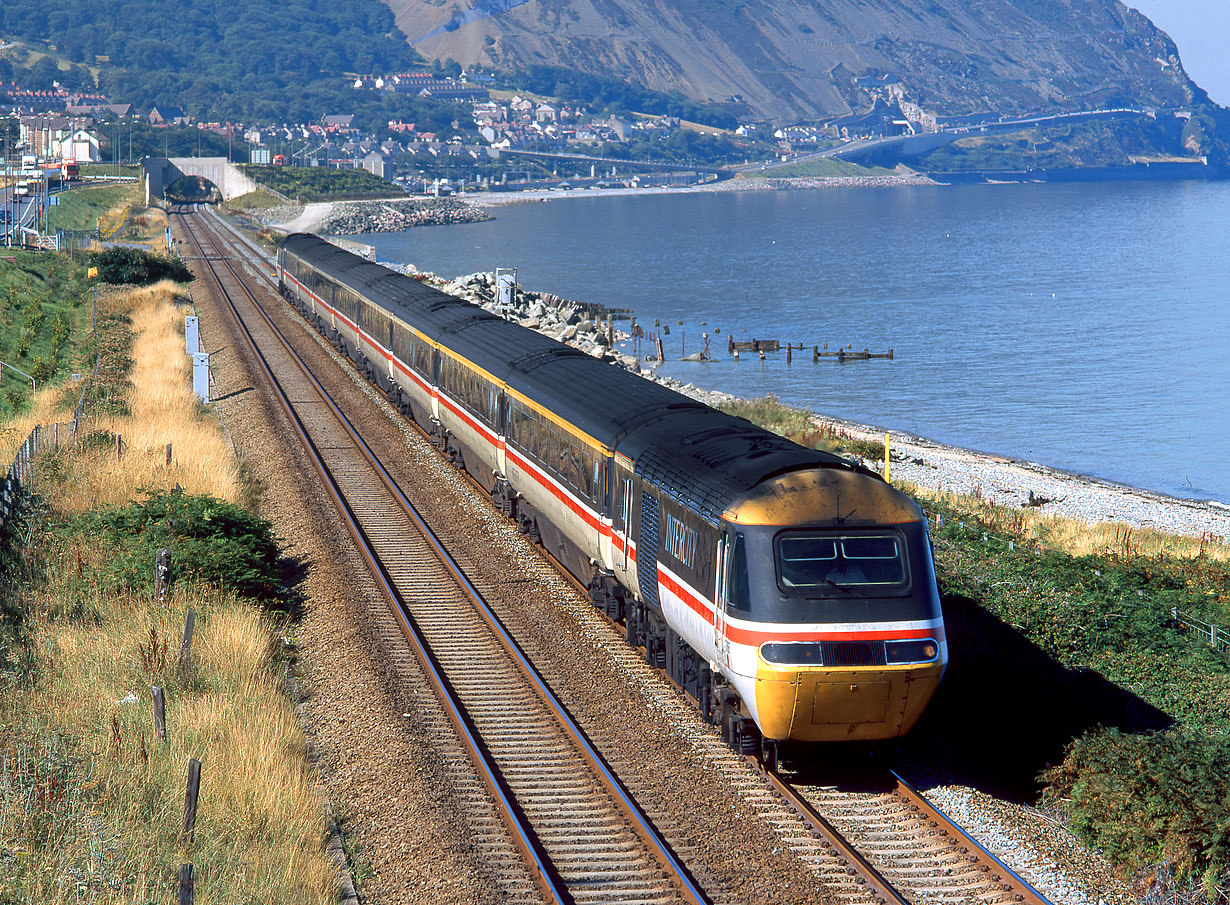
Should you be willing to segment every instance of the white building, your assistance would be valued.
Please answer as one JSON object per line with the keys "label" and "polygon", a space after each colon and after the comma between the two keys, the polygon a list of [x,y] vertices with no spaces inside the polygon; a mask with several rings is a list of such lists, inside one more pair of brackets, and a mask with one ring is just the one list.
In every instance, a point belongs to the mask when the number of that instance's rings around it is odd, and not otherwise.
{"label": "white building", "polygon": [[97,136],[84,129],[78,129],[63,139],[60,143],[60,155],[62,159],[74,159],[79,163],[97,163],[102,160]]}

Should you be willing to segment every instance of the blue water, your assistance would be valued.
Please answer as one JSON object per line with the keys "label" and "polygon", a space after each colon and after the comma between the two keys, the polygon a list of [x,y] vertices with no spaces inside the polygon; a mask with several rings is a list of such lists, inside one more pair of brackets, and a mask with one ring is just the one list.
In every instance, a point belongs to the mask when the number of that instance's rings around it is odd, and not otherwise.
{"label": "blue water", "polygon": [[[522,287],[633,310],[641,324],[668,323],[667,358],[701,349],[701,331],[711,332],[715,362],[666,362],[663,374],[748,397],[770,394],[825,414],[915,433],[948,444],[1012,456],[1182,497],[1230,501],[1230,300],[1226,296],[1230,264],[1230,183],[1163,183],[927,187],[579,198],[498,208],[495,222],[356,237],[377,247],[381,259],[408,262],[447,276],[515,266]],[[733,361],[725,355],[726,334],[803,342],[809,351],[787,366],[784,355]],[[895,349],[894,361],[811,363],[810,346]]]}

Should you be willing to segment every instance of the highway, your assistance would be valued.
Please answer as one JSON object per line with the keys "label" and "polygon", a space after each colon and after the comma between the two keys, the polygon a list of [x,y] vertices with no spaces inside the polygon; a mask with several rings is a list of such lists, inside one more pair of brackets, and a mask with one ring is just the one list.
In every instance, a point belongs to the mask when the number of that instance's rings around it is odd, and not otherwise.
{"label": "highway", "polygon": [[30,180],[30,196],[17,196],[14,185],[0,189],[0,242],[7,246],[21,244],[20,232],[23,228],[34,229],[36,219],[42,216],[50,197],[46,183]]}

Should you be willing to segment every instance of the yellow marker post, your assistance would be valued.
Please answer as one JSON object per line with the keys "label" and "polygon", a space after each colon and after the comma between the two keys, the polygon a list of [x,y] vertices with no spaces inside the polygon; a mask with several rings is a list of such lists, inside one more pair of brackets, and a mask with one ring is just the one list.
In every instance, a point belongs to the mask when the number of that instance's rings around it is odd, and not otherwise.
{"label": "yellow marker post", "polygon": [[889,434],[886,432],[884,439],[884,478],[886,482],[890,480],[890,441]]}

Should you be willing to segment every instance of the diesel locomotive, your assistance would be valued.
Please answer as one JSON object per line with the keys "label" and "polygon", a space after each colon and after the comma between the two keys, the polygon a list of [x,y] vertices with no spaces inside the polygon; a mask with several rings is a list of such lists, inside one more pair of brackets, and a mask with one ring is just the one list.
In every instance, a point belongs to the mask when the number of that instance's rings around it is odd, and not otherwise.
{"label": "diesel locomotive", "polygon": [[737,750],[776,761],[780,743],[887,739],[906,733],[919,718],[943,675],[948,654],[925,518],[915,503],[869,470],[837,456],[801,446],[309,235],[293,234],[281,242],[276,263],[282,294],[465,471],[484,487],[497,507],[589,589],[591,600],[624,628],[627,640],[672,677]]}

